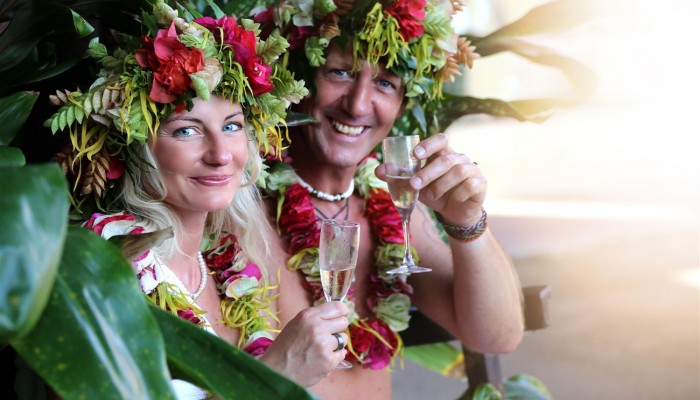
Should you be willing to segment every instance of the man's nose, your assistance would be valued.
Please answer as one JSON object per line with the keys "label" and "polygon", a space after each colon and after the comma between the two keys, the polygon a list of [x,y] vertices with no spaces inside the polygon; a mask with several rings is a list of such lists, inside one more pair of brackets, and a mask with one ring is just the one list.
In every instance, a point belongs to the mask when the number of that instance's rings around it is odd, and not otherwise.
{"label": "man's nose", "polygon": [[344,96],[344,106],[347,113],[354,117],[359,117],[365,115],[370,111],[372,106],[371,102],[372,84],[371,80],[368,81],[364,76],[364,71],[359,73],[352,86]]}

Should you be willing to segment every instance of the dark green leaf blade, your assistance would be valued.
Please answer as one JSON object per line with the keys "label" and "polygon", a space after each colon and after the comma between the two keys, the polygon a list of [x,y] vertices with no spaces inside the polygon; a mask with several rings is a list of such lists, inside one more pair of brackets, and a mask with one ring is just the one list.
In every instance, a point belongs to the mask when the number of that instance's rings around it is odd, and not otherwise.
{"label": "dark green leaf blade", "polygon": [[24,335],[34,326],[46,304],[55,278],[65,238],[69,203],[66,194],[66,181],[57,165],[49,164],[18,167],[0,167],[0,224],[1,228],[0,233],[0,344],[7,343],[10,339]]}
{"label": "dark green leaf blade", "polygon": [[35,92],[20,91],[0,98],[0,125],[3,129],[0,129],[0,145],[8,145],[24,123],[31,112],[39,94]]}
{"label": "dark green leaf blade", "polygon": [[36,327],[26,337],[10,342],[23,359],[63,398],[107,399],[173,399],[162,336],[147,306],[147,301],[140,289],[132,269],[117,247],[87,229],[71,226],[69,228],[58,277],[48,305]]}
{"label": "dark green leaf blade", "polygon": [[213,392],[225,399],[249,399],[253,400],[276,399],[315,399],[313,395],[300,386],[250,356],[246,353],[196,326],[152,305],[151,310],[163,332],[169,332],[164,336],[167,352],[168,360],[173,376],[188,381]]}
{"label": "dark green leaf blade", "polygon": [[0,167],[17,167],[25,165],[26,161],[25,157],[21,150],[17,148],[4,146],[0,146]]}

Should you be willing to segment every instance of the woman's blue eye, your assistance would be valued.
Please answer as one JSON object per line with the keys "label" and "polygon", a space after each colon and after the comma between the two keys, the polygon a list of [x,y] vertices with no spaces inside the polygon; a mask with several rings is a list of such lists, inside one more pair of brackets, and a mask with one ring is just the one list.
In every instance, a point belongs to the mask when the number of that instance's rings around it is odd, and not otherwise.
{"label": "woman's blue eye", "polygon": [[184,128],[178,129],[174,132],[175,136],[180,137],[188,137],[192,136],[196,134],[196,132],[193,128],[187,127],[188,128]]}
{"label": "woman's blue eye", "polygon": [[225,125],[224,126],[222,130],[225,132],[234,132],[238,131],[242,129],[242,127],[240,124],[236,123],[229,123]]}

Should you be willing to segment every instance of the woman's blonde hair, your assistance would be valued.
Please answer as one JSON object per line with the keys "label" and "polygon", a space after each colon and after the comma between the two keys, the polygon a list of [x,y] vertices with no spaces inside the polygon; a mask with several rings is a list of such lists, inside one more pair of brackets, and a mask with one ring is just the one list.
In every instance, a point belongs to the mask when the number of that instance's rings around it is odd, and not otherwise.
{"label": "woman's blonde hair", "polygon": [[[235,234],[248,259],[260,266],[263,272],[269,253],[269,240],[260,240],[260,235],[267,236],[271,231],[262,204],[260,193],[255,183],[262,169],[262,161],[258,151],[257,143],[254,139],[247,142],[248,158],[241,186],[237,190],[233,200],[227,208],[208,214],[204,235],[212,239],[212,244],[217,244],[220,238],[227,233]],[[127,212],[153,225],[155,229],[173,227],[175,237],[171,240],[167,240],[154,249],[159,257],[169,259],[175,251],[179,251],[178,242],[182,229],[176,216],[164,201],[167,193],[160,170],[148,144],[137,146],[137,153],[128,158],[126,168],[130,176],[125,176],[120,198]]]}

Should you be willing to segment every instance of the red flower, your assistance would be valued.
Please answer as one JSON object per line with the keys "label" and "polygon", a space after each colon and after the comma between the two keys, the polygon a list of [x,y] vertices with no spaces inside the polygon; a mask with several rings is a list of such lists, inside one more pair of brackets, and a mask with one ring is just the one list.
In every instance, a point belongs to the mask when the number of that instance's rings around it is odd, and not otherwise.
{"label": "red flower", "polygon": [[366,203],[366,213],[373,229],[373,233],[384,243],[404,243],[403,232],[403,228],[400,216],[392,201],[389,193],[383,190],[377,190],[373,190]]}
{"label": "red flower", "polygon": [[264,64],[261,57],[256,55],[257,40],[254,32],[246,30],[243,26],[239,26],[235,18],[224,16],[218,20],[208,17],[197,18],[194,21],[211,31],[220,42],[229,45],[233,54],[234,61],[241,65],[251,87],[254,96],[258,96],[262,94],[270,92],[273,88],[272,83],[270,78],[272,69],[269,65]]}
{"label": "red flower", "polygon": [[318,225],[318,219],[315,214],[308,190],[307,190],[297,183],[289,187],[285,193],[285,198],[279,223],[280,227],[290,238],[290,254],[294,254],[303,249],[311,247],[318,247],[320,240],[320,231]]}
{"label": "red flower", "polygon": [[154,79],[150,93],[150,98],[156,102],[166,104],[175,101],[178,96],[186,92],[191,87],[191,80],[189,74],[195,73],[203,68],[204,53],[200,49],[187,47],[179,41],[175,27],[173,22],[168,30],[159,30],[155,39],[148,37],[142,38],[142,49],[136,51],[135,56],[137,61],[141,67],[150,68],[153,72]]}
{"label": "red flower", "polygon": [[208,267],[213,270],[223,270],[228,268],[231,266],[237,252],[236,247],[237,240],[235,236],[231,235],[226,235],[220,239],[218,246],[215,247],[203,253],[205,259]]}
{"label": "red flower", "polygon": [[268,6],[265,10],[260,12],[253,17],[253,21],[261,25],[261,29],[260,38],[266,40],[270,35],[275,28],[274,18],[273,13],[273,6]]}
{"label": "red flower", "polygon": [[293,50],[303,47],[305,39],[316,34],[316,30],[313,26],[300,26],[292,25],[287,39],[290,47],[288,49]]}
{"label": "red flower", "polygon": [[386,6],[386,12],[398,21],[401,35],[407,43],[411,39],[423,35],[424,31],[424,26],[422,22],[426,16],[425,10],[426,0],[398,0]]}
{"label": "red flower", "polygon": [[[374,317],[367,322],[360,322],[359,325],[353,325],[349,329],[353,350],[359,357],[359,359],[349,352],[347,358],[351,361],[358,361],[362,363],[364,367],[376,370],[384,369],[390,362],[395,353],[398,346],[398,339],[395,333],[384,322]],[[387,346],[375,336],[375,333],[380,335],[390,346]],[[367,329],[373,329],[374,333]]]}

